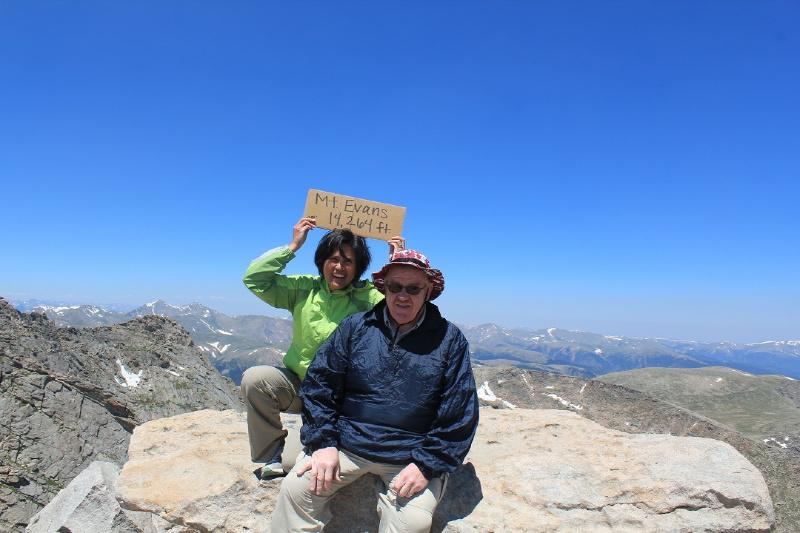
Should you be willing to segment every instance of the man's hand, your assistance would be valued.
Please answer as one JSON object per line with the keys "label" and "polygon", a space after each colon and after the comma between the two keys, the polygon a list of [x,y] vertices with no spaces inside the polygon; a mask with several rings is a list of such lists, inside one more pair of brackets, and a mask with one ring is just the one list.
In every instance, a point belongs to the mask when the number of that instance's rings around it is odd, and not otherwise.
{"label": "man's hand", "polygon": [[311,471],[311,478],[309,486],[310,492],[315,495],[320,496],[328,492],[332,489],[333,480],[341,481],[339,462],[338,449],[334,447],[330,447],[317,450],[312,453],[311,460],[297,471],[297,476],[302,477],[306,471]]}
{"label": "man's hand", "polygon": [[400,497],[409,498],[422,491],[427,487],[429,481],[420,471],[416,464],[412,463],[407,466],[392,480],[390,488],[396,492]]}

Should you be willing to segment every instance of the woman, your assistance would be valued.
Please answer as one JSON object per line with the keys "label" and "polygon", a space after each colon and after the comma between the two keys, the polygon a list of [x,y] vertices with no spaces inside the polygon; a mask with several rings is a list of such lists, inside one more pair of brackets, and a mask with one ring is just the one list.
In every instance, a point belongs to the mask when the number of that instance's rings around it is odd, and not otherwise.
{"label": "woman", "polygon": [[[315,263],[320,275],[299,275],[287,276],[280,273],[303,245],[310,230],[316,226],[313,217],[302,217],[293,228],[293,240],[287,245],[270,250],[252,262],[245,273],[243,282],[258,297],[274,307],[289,310],[293,317],[293,339],[283,361],[285,368],[266,366],[251,367],[242,375],[241,392],[247,408],[248,431],[252,462],[266,463],[260,474],[262,479],[285,474],[284,465],[290,468],[295,457],[286,456],[287,462],[280,463],[287,432],[281,425],[280,412],[299,412],[302,405],[298,394],[301,382],[318,348],[330,335],[344,318],[354,313],[368,310],[383,299],[383,295],[369,282],[359,279],[369,265],[371,258],[365,239],[346,229],[332,230],[322,238],[315,253]],[[404,240],[398,236],[389,241],[390,252],[404,248]]]}

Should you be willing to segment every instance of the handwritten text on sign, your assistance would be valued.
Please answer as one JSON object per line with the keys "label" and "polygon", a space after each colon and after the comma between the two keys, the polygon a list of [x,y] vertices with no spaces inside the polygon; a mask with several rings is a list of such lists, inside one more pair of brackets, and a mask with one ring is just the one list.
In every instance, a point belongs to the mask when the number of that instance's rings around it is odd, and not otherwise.
{"label": "handwritten text on sign", "polygon": [[361,236],[387,240],[396,235],[401,235],[406,208],[314,189],[309,189],[304,214],[316,217],[316,226],[329,229],[346,228]]}

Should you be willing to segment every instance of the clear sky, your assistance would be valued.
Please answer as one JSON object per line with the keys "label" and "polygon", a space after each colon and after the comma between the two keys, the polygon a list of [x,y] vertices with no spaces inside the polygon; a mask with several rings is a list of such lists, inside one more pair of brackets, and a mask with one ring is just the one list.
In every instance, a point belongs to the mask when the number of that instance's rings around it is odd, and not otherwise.
{"label": "clear sky", "polygon": [[[310,2],[146,1],[6,1],[0,3],[0,296],[135,305],[160,298],[176,304],[197,301],[231,314],[274,312],[245,290],[240,279],[250,259],[288,240],[311,187],[408,207],[404,236],[444,271],[448,287],[438,302],[446,317],[465,324],[492,322],[507,326],[554,327],[636,336],[745,341],[800,338],[800,4],[795,1]],[[317,229],[288,272],[313,273],[313,249],[322,231]],[[375,268],[386,250],[384,242],[372,241]]]}

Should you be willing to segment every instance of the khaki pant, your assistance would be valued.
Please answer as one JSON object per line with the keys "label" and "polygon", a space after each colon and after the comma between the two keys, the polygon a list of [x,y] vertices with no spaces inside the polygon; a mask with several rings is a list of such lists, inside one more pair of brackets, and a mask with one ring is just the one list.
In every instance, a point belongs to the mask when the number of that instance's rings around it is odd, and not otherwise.
{"label": "khaki pant", "polygon": [[334,481],[332,491],[324,496],[315,496],[309,492],[310,470],[301,477],[296,476],[297,469],[310,461],[310,457],[304,454],[300,455],[295,466],[283,480],[277,500],[271,523],[271,530],[276,533],[293,532],[319,532],[330,519],[329,502],[335,492],[351,483],[363,475],[369,473],[378,475],[386,486],[378,495],[377,511],[380,516],[379,533],[426,533],[430,531],[433,513],[442,496],[444,488],[442,478],[435,478],[430,481],[426,489],[409,499],[399,497],[389,487],[393,479],[406,465],[394,465],[372,462],[340,449],[339,454],[341,482]]}
{"label": "khaki pant", "polygon": [[242,377],[241,386],[241,394],[247,409],[247,419],[251,458],[252,462],[266,462],[274,456],[280,445],[287,441],[283,456],[290,461],[283,463],[288,471],[299,452],[299,436],[295,434],[287,440],[287,430],[283,429],[280,417],[281,412],[299,413],[303,405],[298,395],[301,383],[298,377],[290,369],[266,366],[256,366],[246,370]]}

